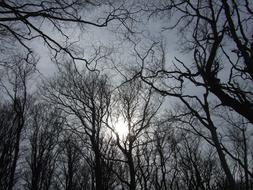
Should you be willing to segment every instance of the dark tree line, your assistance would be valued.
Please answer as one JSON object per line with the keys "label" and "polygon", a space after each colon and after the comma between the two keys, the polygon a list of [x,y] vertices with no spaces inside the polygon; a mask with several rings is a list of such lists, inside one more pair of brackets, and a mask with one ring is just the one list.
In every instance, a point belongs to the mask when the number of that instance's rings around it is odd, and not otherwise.
{"label": "dark tree line", "polygon": [[[34,190],[114,190],[179,190],[184,189],[193,190],[253,190],[252,97],[253,32],[252,27],[253,5],[251,1],[219,0],[221,1],[204,0],[190,1],[184,0],[172,1],[134,1],[129,4],[123,1],[81,1],[77,0],[51,1],[12,1],[2,0],[0,4],[0,40],[1,44],[0,77],[0,91],[1,95],[0,106],[0,189],[7,190],[21,189]],[[115,87],[115,80],[98,66],[97,59],[106,57],[98,49],[94,59],[96,70],[90,70],[90,62],[74,49],[64,28],[79,26],[105,27],[117,20],[130,32],[126,37],[133,46],[133,63],[124,66],[124,70],[114,64],[114,69],[122,77]],[[166,45],[151,39],[143,39],[143,33],[134,33],[130,26],[135,26],[133,22],[141,20],[145,22],[165,16],[168,25],[162,27],[166,33],[175,30],[180,37],[180,47],[187,59],[175,57],[173,64],[167,62]],[[38,78],[37,65],[39,60],[33,52],[29,42],[41,38],[52,51],[58,66],[54,76],[35,83]],[[84,19],[86,15],[85,11],[92,11],[97,9],[105,10],[102,14],[92,20]],[[43,25],[54,27],[58,37],[51,36]],[[68,55],[64,60],[59,57],[61,53]],[[64,38],[65,44],[57,40],[59,36]],[[77,60],[85,61],[85,65],[79,65]],[[137,39],[141,36],[144,47]],[[107,57],[115,63],[117,58]]]}
{"label": "dark tree line", "polygon": [[[123,84],[115,90],[107,76],[85,69],[78,69],[70,64],[61,65],[57,75],[41,84],[40,91],[30,94],[25,87],[36,73],[33,65],[20,62],[6,69],[1,81],[2,92],[6,94],[1,106],[1,161],[0,176],[2,189],[29,189],[33,190],[56,189],[76,190],[81,189],[129,189],[133,190],[164,189],[201,189],[205,190],[218,189],[230,189],[231,185],[221,162],[221,156],[224,156],[225,161],[238,189],[252,189],[252,156],[251,139],[247,132],[250,128],[243,118],[238,117],[229,110],[223,110],[214,114],[224,126],[224,133],[215,133],[218,143],[218,148],[210,128],[203,128],[201,121],[189,113],[181,112],[188,110],[183,106],[179,106],[172,112],[168,112],[161,96],[152,88],[144,82],[136,80]],[[122,120],[127,129],[125,136],[120,136],[117,127],[125,127],[114,122],[115,118]],[[198,114],[203,114],[200,109]]]}

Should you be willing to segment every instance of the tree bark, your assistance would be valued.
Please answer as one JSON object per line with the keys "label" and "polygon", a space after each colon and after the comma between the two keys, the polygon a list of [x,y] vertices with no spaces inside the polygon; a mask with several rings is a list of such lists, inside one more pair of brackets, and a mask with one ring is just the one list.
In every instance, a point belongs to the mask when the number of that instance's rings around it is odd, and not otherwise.
{"label": "tree bark", "polygon": [[223,169],[227,178],[228,185],[230,190],[238,190],[238,187],[237,189],[236,184],[232,174],[230,170],[226,160],[225,155],[222,150],[222,148],[219,141],[216,130],[217,129],[213,127],[209,129],[211,130],[210,131],[212,136],[212,140],[214,144],[218,154],[220,160],[221,166]]}

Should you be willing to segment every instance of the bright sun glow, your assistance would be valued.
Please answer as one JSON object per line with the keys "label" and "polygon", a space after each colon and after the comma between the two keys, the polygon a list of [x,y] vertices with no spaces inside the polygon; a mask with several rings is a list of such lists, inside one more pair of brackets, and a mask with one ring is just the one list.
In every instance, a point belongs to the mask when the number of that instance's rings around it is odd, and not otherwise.
{"label": "bright sun glow", "polygon": [[115,123],[114,127],[116,132],[119,136],[120,139],[124,139],[127,135],[128,133],[128,129],[127,124],[128,123],[124,122],[123,118],[119,118]]}

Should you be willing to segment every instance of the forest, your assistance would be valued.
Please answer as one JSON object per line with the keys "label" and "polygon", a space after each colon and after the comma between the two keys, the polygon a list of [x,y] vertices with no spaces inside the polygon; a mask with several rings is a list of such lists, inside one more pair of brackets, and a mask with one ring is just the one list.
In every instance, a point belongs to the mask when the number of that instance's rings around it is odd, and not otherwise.
{"label": "forest", "polygon": [[0,167],[0,190],[253,190],[253,0],[62,0],[0,0]]}

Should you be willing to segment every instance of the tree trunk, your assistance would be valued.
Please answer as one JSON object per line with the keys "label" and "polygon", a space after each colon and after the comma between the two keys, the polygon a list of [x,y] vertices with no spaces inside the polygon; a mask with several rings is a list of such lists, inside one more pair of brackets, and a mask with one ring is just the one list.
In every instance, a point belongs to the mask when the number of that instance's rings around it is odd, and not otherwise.
{"label": "tree trunk", "polygon": [[95,176],[96,186],[96,190],[105,190],[103,186],[103,178],[101,160],[100,153],[96,145],[94,152],[95,152]]}
{"label": "tree trunk", "polygon": [[216,128],[214,127],[210,127],[210,131],[212,136],[212,141],[213,141],[218,154],[220,160],[221,166],[223,169],[227,178],[228,185],[230,190],[237,190],[236,184],[231,172],[228,165],[224,154],[217,135]]}
{"label": "tree trunk", "polygon": [[130,190],[135,190],[136,188],[135,174],[135,170],[133,161],[132,154],[130,153],[127,155],[128,159],[128,163],[130,175]]}
{"label": "tree trunk", "polygon": [[9,182],[8,186],[8,190],[12,190],[14,184],[14,180],[16,168],[17,162],[18,161],[19,149],[21,133],[23,126],[23,122],[19,120],[18,125],[17,133],[16,136],[16,140],[14,150],[14,156],[11,168]]}

